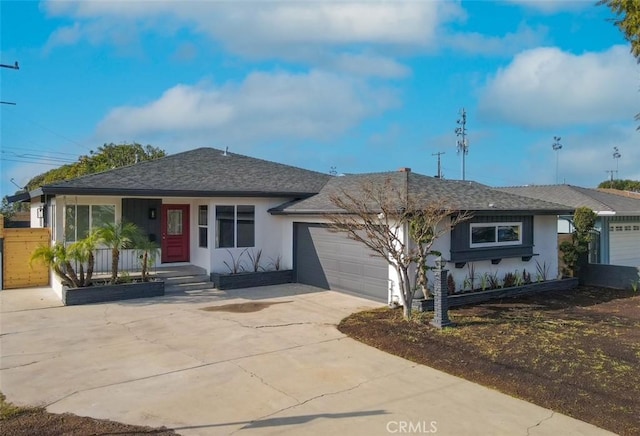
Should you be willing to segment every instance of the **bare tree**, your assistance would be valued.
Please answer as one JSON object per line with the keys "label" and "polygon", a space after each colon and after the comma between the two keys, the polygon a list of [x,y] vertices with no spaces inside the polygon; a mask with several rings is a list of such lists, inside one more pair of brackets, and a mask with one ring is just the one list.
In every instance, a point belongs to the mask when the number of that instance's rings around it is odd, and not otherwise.
{"label": "bare tree", "polygon": [[[352,193],[342,189],[330,196],[330,201],[342,211],[329,216],[332,230],[346,233],[349,238],[363,243],[377,255],[383,258],[395,269],[398,278],[399,296],[405,319],[410,319],[412,302],[417,286],[421,287],[426,296],[428,257],[437,254],[432,249],[436,240],[454,226],[470,217],[467,212],[456,211],[448,207],[445,199],[423,204],[409,194],[406,183],[400,187],[389,177],[381,183],[363,182],[357,191]],[[410,279],[410,267],[415,264],[418,269],[413,280]]]}

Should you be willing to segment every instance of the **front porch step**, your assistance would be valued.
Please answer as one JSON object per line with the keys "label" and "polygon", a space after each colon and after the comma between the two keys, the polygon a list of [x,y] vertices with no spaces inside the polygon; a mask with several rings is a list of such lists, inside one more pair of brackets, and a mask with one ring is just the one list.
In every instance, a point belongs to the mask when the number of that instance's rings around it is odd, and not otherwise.
{"label": "front porch step", "polygon": [[169,284],[165,281],[165,294],[174,293],[181,293],[199,291],[210,290],[214,288],[213,282],[209,281],[203,281],[201,282],[184,283],[176,284]]}
{"label": "front porch step", "polygon": [[156,270],[156,276],[165,282],[165,293],[179,293],[204,291],[213,289],[213,284],[210,280],[210,276],[206,274],[206,270],[200,267],[192,265],[180,265],[176,266],[160,267]]}
{"label": "front porch step", "polygon": [[197,275],[188,275],[180,276],[164,277],[165,286],[185,284],[191,283],[206,282],[210,282],[210,276],[206,274],[199,274]]}

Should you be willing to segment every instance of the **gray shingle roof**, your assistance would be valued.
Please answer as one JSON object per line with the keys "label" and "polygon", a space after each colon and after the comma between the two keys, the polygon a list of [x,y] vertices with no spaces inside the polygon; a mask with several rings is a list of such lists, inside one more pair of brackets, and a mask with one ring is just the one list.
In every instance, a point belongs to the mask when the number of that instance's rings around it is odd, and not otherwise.
{"label": "gray shingle roof", "polygon": [[567,205],[574,209],[579,207],[586,206],[598,213],[603,214],[634,215],[640,214],[640,199],[615,194],[598,190],[569,185],[534,185],[530,186],[524,186],[496,188],[502,191],[536,199],[543,199]]}
{"label": "gray shingle roof", "polygon": [[136,195],[173,196],[274,196],[305,197],[318,192],[331,177],[329,175],[268,161],[210,148],[200,148],[193,150],[168,156],[152,161],[146,161],[133,165],[45,186],[42,191],[47,194]]}
{"label": "gray shingle roof", "polygon": [[370,183],[381,186],[387,181],[396,189],[404,191],[403,187],[407,184],[409,193],[418,203],[427,204],[443,198],[451,208],[458,210],[489,211],[534,211],[541,214],[553,214],[570,213],[573,208],[545,201],[533,199],[496,190],[475,182],[465,181],[445,180],[422,175],[411,172],[389,172],[341,176],[332,178],[317,195],[303,200],[286,204],[271,210],[275,213],[329,213],[341,211],[331,201],[331,196],[346,192],[358,198],[363,185]]}

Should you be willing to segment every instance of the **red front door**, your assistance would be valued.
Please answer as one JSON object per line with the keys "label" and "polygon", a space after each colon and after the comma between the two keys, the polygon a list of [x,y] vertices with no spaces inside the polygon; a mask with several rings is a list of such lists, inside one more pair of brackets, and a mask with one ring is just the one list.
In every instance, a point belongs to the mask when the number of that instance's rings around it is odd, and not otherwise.
{"label": "red front door", "polygon": [[162,204],[162,223],[161,260],[163,263],[172,262],[189,262],[189,205],[178,205]]}

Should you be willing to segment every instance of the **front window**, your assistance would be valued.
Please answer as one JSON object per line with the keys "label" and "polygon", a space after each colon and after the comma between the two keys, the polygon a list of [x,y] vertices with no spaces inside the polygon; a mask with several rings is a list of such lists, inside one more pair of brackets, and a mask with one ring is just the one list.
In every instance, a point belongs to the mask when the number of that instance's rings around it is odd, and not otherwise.
{"label": "front window", "polygon": [[255,244],[255,207],[250,205],[240,205],[236,206],[216,206],[216,248],[253,247]]}
{"label": "front window", "polygon": [[199,243],[199,247],[207,248],[208,244],[208,205],[200,205],[199,208],[198,213]]}
{"label": "front window", "polygon": [[517,245],[522,243],[522,223],[472,223],[470,226],[470,239],[472,248],[489,247],[493,246],[512,245]]}
{"label": "front window", "polygon": [[86,238],[91,231],[106,224],[115,224],[115,205],[67,205],[65,208],[65,241],[70,242],[74,242]]}

